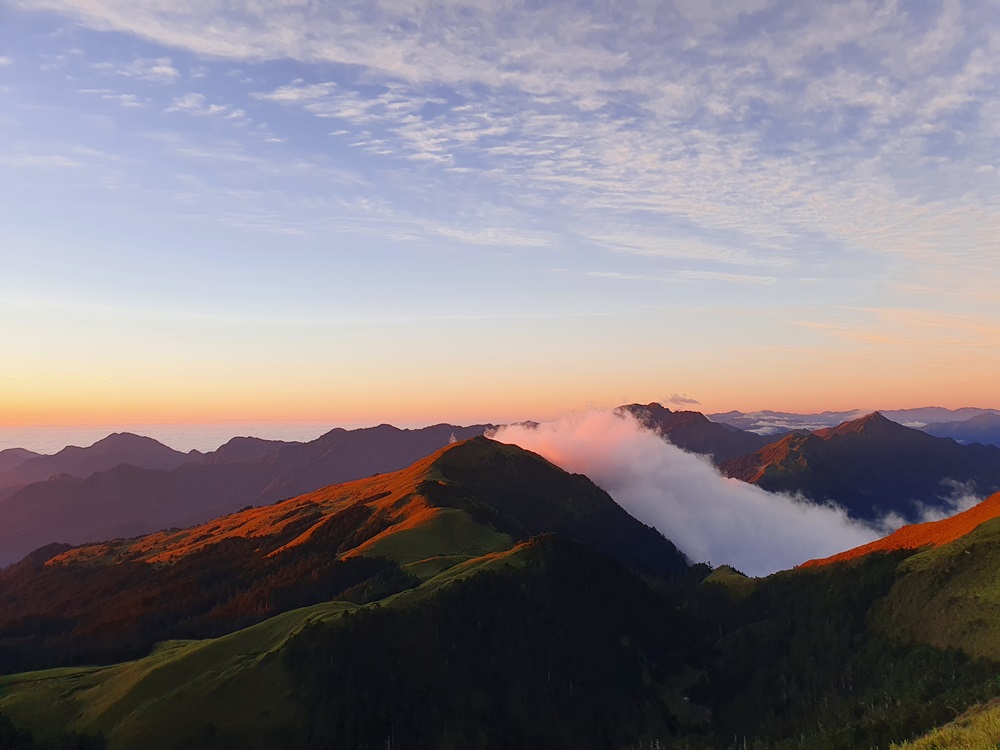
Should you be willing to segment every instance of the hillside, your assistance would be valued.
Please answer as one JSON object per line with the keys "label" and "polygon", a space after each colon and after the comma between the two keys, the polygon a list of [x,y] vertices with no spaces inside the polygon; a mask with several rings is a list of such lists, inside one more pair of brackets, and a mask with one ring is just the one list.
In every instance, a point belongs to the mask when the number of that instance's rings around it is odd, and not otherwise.
{"label": "hillside", "polygon": [[684,656],[698,636],[684,618],[672,612],[665,599],[617,563],[589,548],[557,537],[541,536],[499,555],[487,555],[459,577],[440,576],[371,607],[331,601],[277,615],[259,624],[216,639],[165,643],[140,660],[99,668],[85,667],[0,677],[0,710],[44,740],[68,729],[107,737],[109,749],[240,748],[384,747],[386,743],[411,747],[516,748],[624,747],[653,737],[662,742],[679,730],[690,709],[679,693]]}
{"label": "hillside", "polygon": [[938,547],[952,542],[968,534],[985,522],[1000,516],[1000,493],[996,493],[968,510],[942,520],[905,526],[883,538],[870,543],[826,558],[807,561],[798,567],[812,567],[850,560],[879,552],[891,552],[899,550],[916,550],[926,547]]}
{"label": "hillside", "polygon": [[632,518],[585,477],[568,474],[533,454],[480,437],[444,448],[404,470],[327,488],[279,503],[235,513],[195,527],[74,548],[48,547],[0,573],[0,668],[7,671],[88,660],[110,661],[142,654],[160,639],[220,635],[284,611],[333,598],[360,602],[382,598],[479,556],[502,552],[534,535],[551,532],[584,542],[636,568],[651,572],[675,572],[685,569],[684,558],[665,538]]}
{"label": "hillside", "polygon": [[[999,696],[1000,636],[1000,494],[953,519],[911,528],[857,554],[752,580],[729,566],[687,566],[672,544],[635,520],[583,476],[568,474],[528,451],[479,437],[446,446],[402,470],[328,487],[264,507],[247,509],[192,528],[74,548],[48,547],[0,573],[0,679],[0,713],[42,742],[72,732],[105,736],[109,748],[421,747],[674,748],[728,750],[743,743],[761,750],[888,748],[947,722],[967,707]],[[835,440],[868,431],[867,423],[830,431],[817,439]]]}
{"label": "hillside", "polygon": [[[138,660],[104,667],[68,668],[0,677],[0,712],[43,739],[68,731],[104,734],[112,750],[139,746],[151,748],[375,747],[379,746],[515,748],[635,747],[732,748],[732,736],[769,750],[886,748],[948,721],[956,712],[997,695],[995,663],[973,661],[958,650],[902,640],[876,622],[895,589],[911,575],[912,552],[896,551],[750,581],[730,568],[690,570],[684,576],[644,581],[613,560],[582,544],[544,534],[439,570],[435,565],[410,566],[426,578],[371,605],[342,599],[298,608],[208,641],[168,641]],[[475,452],[448,472],[517,457]],[[102,553],[88,558],[95,577],[109,566]],[[60,564],[83,564],[79,550],[64,556]],[[433,469],[425,479],[458,487],[437,475]],[[970,609],[957,620],[968,630]]]}
{"label": "hillside", "polygon": [[980,445],[963,446],[950,439],[934,437],[891,421],[877,412],[860,419],[805,434],[790,434],[751,454],[724,462],[722,469],[729,476],[753,483],[769,491],[799,493],[816,502],[833,501],[845,507],[852,517],[873,521],[892,511],[909,520],[915,520],[923,507],[944,507],[946,499],[959,484],[983,497],[1000,489],[1000,448]]}
{"label": "hillside", "polygon": [[898,579],[887,596],[872,613],[873,626],[905,642],[930,644],[939,648],[956,648],[971,656],[1000,661],[1000,588],[996,573],[1000,566],[1000,519],[995,517],[985,521],[970,532],[947,544],[923,550],[907,559],[900,566]]}
{"label": "hillside", "polygon": [[335,429],[307,443],[277,443],[237,438],[216,451],[169,470],[122,465],[81,478],[63,475],[22,487],[0,502],[0,566],[13,563],[37,547],[56,542],[75,544],[153,532],[167,527],[193,525],[249,505],[259,505],[305,493],[326,485],[397,470],[448,444],[450,440],[482,435],[486,425],[463,427],[442,424],[415,430],[402,430],[388,425],[356,430]]}

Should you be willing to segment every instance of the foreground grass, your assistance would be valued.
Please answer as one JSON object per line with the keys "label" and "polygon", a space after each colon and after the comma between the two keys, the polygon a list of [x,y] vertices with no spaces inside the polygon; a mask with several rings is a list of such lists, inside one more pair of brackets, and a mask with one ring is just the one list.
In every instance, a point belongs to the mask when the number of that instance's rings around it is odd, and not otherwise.
{"label": "foreground grass", "polygon": [[[241,738],[240,746],[248,750],[265,750],[305,740],[291,736],[302,721],[280,655],[290,639],[315,623],[334,621],[344,614],[366,608],[346,602],[328,602],[279,614],[258,624],[215,639],[164,642],[145,658],[107,666],[75,667],[0,676],[0,712],[42,741],[55,741],[62,731],[73,730],[106,737],[110,750],[168,750],[189,739],[198,746],[212,746],[211,732],[218,731]],[[443,560],[423,561],[423,576],[444,569],[421,586],[381,600],[382,607],[404,607],[429,596],[449,582],[495,566],[522,566],[521,546],[509,551],[478,556],[460,555]],[[395,550],[402,557],[420,547],[420,531],[431,538],[453,533],[456,520],[453,512],[403,538],[411,546]],[[496,540],[484,537],[481,542],[492,547]]]}
{"label": "foreground grass", "polygon": [[997,750],[1000,746],[1000,699],[983,705],[974,706],[952,722],[936,729],[913,741],[900,744],[893,744],[890,750]]}

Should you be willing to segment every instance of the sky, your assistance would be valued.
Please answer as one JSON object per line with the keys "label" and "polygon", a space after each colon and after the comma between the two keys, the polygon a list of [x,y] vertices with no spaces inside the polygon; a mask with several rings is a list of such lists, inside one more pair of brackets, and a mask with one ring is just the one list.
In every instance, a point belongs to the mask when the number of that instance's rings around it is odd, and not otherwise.
{"label": "sky", "polygon": [[523,2],[247,0],[0,0],[0,422],[7,425],[177,421],[317,420],[337,424],[544,420],[572,410],[653,401],[705,411],[998,406],[995,383],[1000,382],[1000,5],[990,0],[898,2],[657,1]]}

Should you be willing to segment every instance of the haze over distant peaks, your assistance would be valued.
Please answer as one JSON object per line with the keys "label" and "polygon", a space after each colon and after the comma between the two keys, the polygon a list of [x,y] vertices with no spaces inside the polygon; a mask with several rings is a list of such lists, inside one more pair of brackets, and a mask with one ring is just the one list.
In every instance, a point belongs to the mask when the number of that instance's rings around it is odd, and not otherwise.
{"label": "haze over distant peaks", "polygon": [[21,448],[11,448],[0,451],[0,474],[8,471],[22,464],[26,461],[32,458],[36,458],[42,455],[33,451]]}
{"label": "haze over distant peaks", "polygon": [[55,454],[31,457],[0,475],[0,487],[9,487],[43,481],[60,474],[83,478],[95,472],[109,470],[123,463],[142,468],[172,470],[201,454],[193,453],[187,454],[176,451],[151,438],[128,433],[113,433],[87,447],[68,446]]}
{"label": "haze over distant peaks", "polygon": [[897,513],[911,521],[918,519],[923,508],[940,506],[958,489],[982,497],[1000,489],[1000,448],[980,445],[963,446],[948,438],[937,438],[899,424],[876,412],[858,419],[810,433],[792,433],[749,455],[730,460],[723,465],[725,474],[776,492],[799,492],[815,502],[833,501],[845,507],[852,517],[873,521],[888,513]]}
{"label": "haze over distant peaks", "polygon": [[949,437],[963,444],[975,443],[990,444],[1000,446],[1000,414],[989,412],[970,417],[968,420],[933,423],[920,428],[931,435],[942,437]]}
{"label": "haze over distant peaks", "polygon": [[[804,414],[769,410],[750,412],[731,411],[706,415],[713,421],[729,424],[742,429],[764,435],[778,435],[795,430],[815,430],[838,425],[864,416],[867,412],[861,410],[831,411]],[[879,410],[882,415],[891,420],[909,427],[921,428],[929,424],[954,421],[963,421],[985,413],[1000,414],[1000,410],[969,407],[950,409],[934,406],[891,410]]]}

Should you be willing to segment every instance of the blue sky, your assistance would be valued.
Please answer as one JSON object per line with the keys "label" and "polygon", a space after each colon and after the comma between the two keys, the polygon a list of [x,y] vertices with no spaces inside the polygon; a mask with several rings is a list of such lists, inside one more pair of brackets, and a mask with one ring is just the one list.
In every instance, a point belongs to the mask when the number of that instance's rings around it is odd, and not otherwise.
{"label": "blue sky", "polygon": [[1000,6],[990,2],[496,2],[287,2],[8,0],[0,3],[0,217],[0,374],[1,405],[15,422],[253,416],[344,419],[545,418],[560,410],[684,394],[711,409],[896,407],[987,402],[1000,378],[1000,316],[994,287],[1000,278]]}

